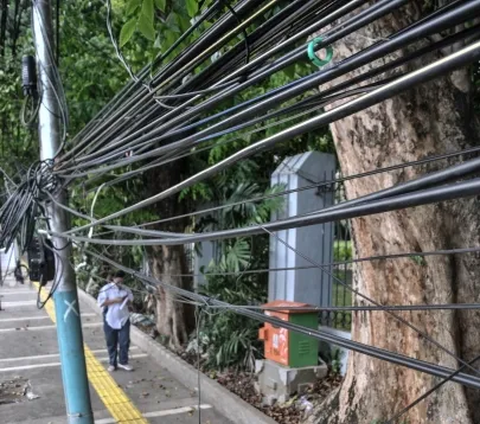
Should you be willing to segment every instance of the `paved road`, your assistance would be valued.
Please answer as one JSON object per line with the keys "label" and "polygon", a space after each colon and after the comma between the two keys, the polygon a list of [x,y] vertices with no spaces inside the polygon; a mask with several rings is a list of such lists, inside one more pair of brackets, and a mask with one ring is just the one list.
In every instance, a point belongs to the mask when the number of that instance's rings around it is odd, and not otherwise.
{"label": "paved road", "polygon": [[[10,287],[7,280],[0,290],[1,309],[0,316],[0,423],[5,424],[64,424],[66,419],[55,326],[46,310],[38,310],[36,306],[36,290],[27,286]],[[152,424],[199,424],[198,399],[195,388],[188,388],[176,381],[168,371],[160,366],[136,346],[131,347],[131,363],[135,368],[134,372],[117,371],[110,374],[114,381],[104,369],[108,364],[100,318],[85,305],[81,305],[84,340],[92,355],[88,362],[91,398],[96,424],[106,424],[125,421],[119,420],[118,407],[106,398],[111,394],[126,395],[130,400],[131,409],[137,409],[147,420],[127,421],[131,423],[148,422]],[[229,420],[219,414],[211,405],[202,404],[201,424],[229,424]],[[8,395],[8,393],[20,393],[20,395]]]}

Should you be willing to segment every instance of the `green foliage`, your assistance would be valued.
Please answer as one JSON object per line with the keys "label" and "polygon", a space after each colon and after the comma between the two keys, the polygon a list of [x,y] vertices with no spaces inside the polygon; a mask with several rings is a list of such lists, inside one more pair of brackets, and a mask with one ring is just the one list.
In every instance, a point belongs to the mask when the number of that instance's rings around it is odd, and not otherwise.
{"label": "green foliage", "polygon": [[123,85],[127,81],[128,75],[114,55],[114,50],[106,29],[105,21],[106,13],[105,2],[101,0],[80,0],[75,2],[66,2],[62,7],[60,34],[61,39],[60,48],[61,62],[59,67],[65,89],[70,117],[69,135],[73,135],[79,132],[93,117],[115,94]]}
{"label": "green foliage", "polygon": [[341,365],[342,367],[341,361],[343,354],[341,350],[337,348],[333,348],[331,362],[331,368],[333,373],[336,374],[340,374],[341,370]]}
{"label": "green foliage", "polygon": [[132,37],[137,25],[137,19],[133,18],[126,22],[122,28],[120,35],[120,46],[123,47],[131,38]]}
{"label": "green foliage", "polygon": [[197,0],[185,0],[186,9],[190,17],[194,17],[196,14],[198,10],[198,4]]}
{"label": "green foliage", "polygon": [[[94,205],[94,217],[110,215],[112,213],[123,208],[125,204],[132,202],[136,197],[144,195],[141,182],[135,179],[132,179],[124,183],[100,189]],[[131,268],[138,269],[143,265],[143,261],[146,254],[143,246],[128,247],[124,246],[119,246],[114,249],[110,249],[105,252],[106,256]],[[79,210],[84,214],[90,216],[93,202],[97,193],[95,189],[85,193],[83,186],[72,186],[71,201],[75,209]],[[129,226],[151,221],[159,218],[152,209],[141,209],[133,214],[125,216],[112,220],[112,225],[122,225]],[[89,223],[82,218],[74,217],[72,221],[73,225],[78,226]],[[104,235],[98,235],[99,238],[111,238],[112,234],[108,233]],[[135,236],[127,234],[122,234],[122,238],[135,238]],[[97,266],[96,261],[89,262],[89,267],[93,267]]]}
{"label": "green foliage", "polygon": [[[0,163],[2,168],[11,176],[24,172],[26,167],[30,165],[32,161],[38,158],[37,139],[34,122],[31,127],[24,127],[21,123],[20,118],[24,98],[21,87],[21,57],[25,54],[33,54],[33,49],[29,42],[31,38],[30,17],[27,10],[22,7],[17,15],[14,12],[13,4],[8,8],[0,10],[0,20],[4,20],[4,13],[7,23],[5,39],[0,39]],[[3,191],[4,187],[3,176],[0,175],[0,182]]]}
{"label": "green foliage", "polygon": [[[198,2],[195,0],[177,1],[155,0],[120,0],[114,3],[115,15],[115,22],[122,22],[119,40],[120,38],[120,46],[123,47],[133,40],[137,43],[141,42],[141,38],[149,42],[144,49],[152,57],[156,56],[159,52],[165,52],[171,45],[177,41],[178,36],[189,28],[191,19],[198,13]],[[201,30],[206,28],[206,23],[182,46],[184,47],[196,37],[200,34]],[[138,29],[138,37],[134,37]]]}
{"label": "green foliage", "polygon": [[138,18],[138,27],[141,33],[150,41],[155,41],[154,14],[154,7],[153,0],[143,0],[141,11]]}
{"label": "green foliage", "polygon": [[155,40],[155,30],[153,24],[153,23],[146,15],[142,14],[141,13],[138,19],[138,28],[140,31],[148,40],[153,41]]}
{"label": "green foliage", "polygon": [[[333,142],[327,130],[299,137],[276,147],[276,156],[272,157],[271,152],[258,154],[249,159],[243,160],[208,180],[182,191],[182,199],[193,199],[197,204],[202,201],[227,206],[193,223],[195,231],[236,228],[270,221],[272,212],[280,209],[284,202],[284,196],[268,197],[284,190],[282,186],[269,187],[271,174],[285,157],[311,150],[333,151]],[[242,270],[268,268],[268,236],[257,236],[253,239],[242,239],[222,242],[219,247],[220,257],[211,263],[206,273],[207,284],[202,288],[206,294],[234,304],[261,305],[267,298],[268,274],[243,274]],[[253,368],[254,359],[260,355],[261,345],[258,340],[258,324],[228,311],[206,316],[199,338],[193,337],[190,347],[201,350],[207,368],[221,368],[232,367]],[[198,154],[192,162],[192,172],[220,162],[237,151],[288,127],[291,123],[274,119],[269,123],[277,123],[276,127],[262,128],[265,122],[252,128],[258,132],[249,134],[221,136],[214,141],[208,154]],[[262,85],[250,89],[237,98],[234,103],[250,99],[291,81],[288,75],[282,72],[274,75]],[[289,70],[297,77],[310,71],[299,65]],[[264,196],[268,198],[261,201],[253,200]],[[221,277],[215,273],[232,273]],[[290,101],[285,106],[295,103]]]}
{"label": "green foliage", "polygon": [[[247,270],[265,267],[268,262],[268,236],[253,238],[240,238],[223,242],[220,246],[220,258],[212,261],[205,273],[207,284],[201,288],[202,293],[229,303],[240,305],[261,305],[267,301],[268,274],[244,274]],[[255,359],[260,356],[261,344],[258,339],[258,324],[252,320],[229,311],[220,311],[213,314],[205,314],[199,337],[194,336],[189,346],[190,350],[198,350],[203,356],[207,368],[213,369],[235,367],[253,369]],[[235,184],[236,172],[225,174],[218,180],[215,188],[210,191],[220,198],[222,203],[231,206],[221,209],[197,224],[197,230],[209,228],[237,228],[257,222],[263,223],[269,221],[271,213],[284,205],[281,197],[266,199],[259,202],[249,201],[237,205],[237,201],[273,194],[283,187],[276,187],[261,191],[259,185],[252,182],[252,175],[249,176],[249,182]],[[248,166],[244,169],[249,169],[254,175],[258,170],[257,166]]]}
{"label": "green foliage", "polygon": [[142,5],[141,11],[141,15],[144,15],[148,20],[152,22],[152,26],[153,26],[154,16],[154,1],[152,0],[143,0]]}
{"label": "green foliage", "polygon": [[425,266],[428,264],[423,256],[415,255],[410,257],[416,264],[421,266]]}
{"label": "green foliage", "polygon": [[[115,56],[114,49],[105,25],[106,9],[104,0],[82,0],[74,2],[68,2],[62,7],[61,26],[61,64],[60,69],[63,79],[71,118],[69,134],[75,134],[83,128],[106,103],[115,95],[128,80],[128,74]],[[140,196],[145,197],[145,190],[140,179],[134,179],[101,190],[95,203],[94,216],[104,216],[112,213],[138,200]],[[99,179],[87,178],[82,185],[72,185],[70,200],[73,207],[86,215],[90,215],[92,203],[98,186],[112,178],[109,174]],[[113,1],[113,16],[120,10],[130,24],[120,35],[120,43],[126,43],[125,38],[132,38],[138,18],[135,14],[143,8],[143,0],[130,0],[126,3],[122,1]],[[145,253],[141,247],[132,248],[120,247],[106,250],[107,257],[138,270],[142,265]],[[148,60],[149,52],[146,41],[142,40],[143,44],[125,49],[124,54],[133,67],[141,66]],[[159,218],[148,208],[111,222],[118,225],[133,225]],[[90,259],[85,271],[96,270],[105,278],[110,269]],[[86,224],[86,220],[74,217],[71,223],[76,226]],[[114,18],[113,23],[114,32],[118,30],[118,23]],[[98,235],[109,239],[113,234]],[[121,235],[128,238],[132,236]]]}
{"label": "green foliage", "polygon": [[155,3],[157,7],[158,8],[163,11],[166,9],[166,0],[155,0]]}
{"label": "green foliage", "polygon": [[250,261],[250,254],[251,252],[249,244],[245,239],[238,239],[231,244],[226,245],[225,250],[219,265],[219,268],[239,273],[241,269],[243,269],[247,267]]}
{"label": "green foliage", "polygon": [[351,260],[353,256],[352,249],[352,244],[351,240],[344,241],[342,240],[337,240],[335,241],[334,242],[334,261],[336,262],[340,262],[347,261]]}
{"label": "green foliage", "polygon": [[[229,367],[235,367],[252,370],[254,366],[254,360],[259,357],[261,345],[258,339],[258,323],[250,319],[229,311],[220,311],[216,313],[205,313],[200,330],[200,338],[193,337],[190,348],[195,347],[204,357],[206,368],[211,369],[223,369]],[[246,270],[250,260],[248,244],[245,240],[238,240],[225,249],[226,253],[221,256],[218,264],[212,262],[207,273],[207,285],[202,288],[202,293],[229,303],[241,305],[250,304],[263,304],[267,298],[266,283],[255,277],[241,275],[242,270]],[[224,272],[236,273],[235,275],[225,276],[208,275],[209,274]]]}
{"label": "green foliage", "polygon": [[125,14],[126,16],[130,16],[133,14],[135,14],[142,4],[142,0],[129,0],[127,3],[125,10]]}

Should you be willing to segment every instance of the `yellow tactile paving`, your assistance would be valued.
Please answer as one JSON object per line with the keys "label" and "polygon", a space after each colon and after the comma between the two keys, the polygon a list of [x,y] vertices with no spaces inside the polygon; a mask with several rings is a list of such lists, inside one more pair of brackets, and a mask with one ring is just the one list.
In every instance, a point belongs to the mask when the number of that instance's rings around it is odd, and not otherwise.
{"label": "yellow tactile paving", "polygon": [[[103,403],[117,423],[140,424],[148,424],[148,422],[142,415],[125,393],[103,366],[96,358],[86,344],[84,344],[85,357],[86,359],[87,373],[89,381],[94,388]],[[49,316],[54,323],[56,322],[53,302],[46,302],[45,309]],[[47,294],[43,292],[41,297],[42,301],[46,298]],[[38,284],[34,283],[37,288]]]}

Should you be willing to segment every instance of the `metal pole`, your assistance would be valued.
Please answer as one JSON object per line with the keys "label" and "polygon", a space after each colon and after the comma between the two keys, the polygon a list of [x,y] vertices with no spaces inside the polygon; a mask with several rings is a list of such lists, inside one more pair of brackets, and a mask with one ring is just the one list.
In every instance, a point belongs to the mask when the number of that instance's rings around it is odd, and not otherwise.
{"label": "metal pole", "polygon": [[[71,246],[66,239],[59,237],[53,237],[52,241],[55,249],[56,279],[58,286],[54,295],[58,340],[67,413],[69,424],[94,424],[86,368],[79,305],[76,286],[75,273],[71,265]],[[59,123],[60,109],[58,99],[59,87],[56,86],[53,34],[50,0],[32,0],[34,38],[41,91],[41,103],[39,111],[39,122],[40,156],[42,161],[54,160],[61,144]],[[63,232],[69,229],[70,225],[66,212],[51,201],[47,211],[48,218],[51,229],[56,232]],[[62,190],[54,194],[56,201],[62,204],[66,204],[66,192]]]}

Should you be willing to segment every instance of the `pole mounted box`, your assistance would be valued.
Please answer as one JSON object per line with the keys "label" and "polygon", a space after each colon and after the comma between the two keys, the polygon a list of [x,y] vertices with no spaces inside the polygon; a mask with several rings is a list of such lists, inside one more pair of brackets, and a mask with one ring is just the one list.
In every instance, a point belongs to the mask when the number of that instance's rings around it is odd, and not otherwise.
{"label": "pole mounted box", "polygon": [[52,242],[47,239],[42,239],[34,236],[27,251],[28,259],[30,281],[38,281],[42,286],[47,284],[47,282],[53,280],[55,276],[55,266]]}

